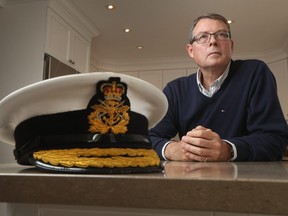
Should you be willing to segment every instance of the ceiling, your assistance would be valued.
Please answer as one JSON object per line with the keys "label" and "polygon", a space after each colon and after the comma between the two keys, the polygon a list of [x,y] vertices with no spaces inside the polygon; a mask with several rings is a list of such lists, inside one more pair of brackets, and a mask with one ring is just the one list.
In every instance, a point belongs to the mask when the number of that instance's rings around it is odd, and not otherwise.
{"label": "ceiling", "polygon": [[[92,54],[99,62],[119,64],[133,62],[146,62],[189,59],[185,47],[188,40],[188,33],[193,19],[204,13],[212,12],[219,13],[232,20],[231,29],[235,46],[234,55],[239,56],[251,56],[260,57],[268,53],[272,53],[287,50],[288,34],[288,0],[176,0],[69,0],[91,21],[99,31],[100,35],[92,39]],[[108,11],[105,6],[112,3],[116,6],[115,10]],[[123,32],[123,29],[127,27],[131,29],[130,33]],[[138,50],[136,46],[143,46],[143,49]]]}

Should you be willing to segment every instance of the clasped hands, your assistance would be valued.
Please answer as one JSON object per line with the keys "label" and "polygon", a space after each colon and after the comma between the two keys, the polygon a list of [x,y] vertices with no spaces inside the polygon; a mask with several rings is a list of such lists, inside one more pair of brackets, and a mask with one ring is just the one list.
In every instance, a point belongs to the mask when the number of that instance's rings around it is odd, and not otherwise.
{"label": "clasped hands", "polygon": [[200,161],[204,162],[211,161],[229,161],[231,158],[231,145],[222,140],[218,134],[209,129],[202,126],[197,126],[197,127],[187,132],[187,134],[181,138],[180,142],[172,142],[166,146],[165,152],[165,156],[168,160],[183,161]]}

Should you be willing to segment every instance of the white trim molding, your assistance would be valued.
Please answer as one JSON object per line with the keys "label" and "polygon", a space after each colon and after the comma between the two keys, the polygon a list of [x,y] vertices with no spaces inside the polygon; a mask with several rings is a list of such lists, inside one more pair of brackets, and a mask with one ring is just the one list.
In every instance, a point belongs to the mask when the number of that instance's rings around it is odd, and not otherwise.
{"label": "white trim molding", "polygon": [[127,71],[148,70],[161,70],[165,69],[186,68],[193,68],[197,67],[197,66],[192,59],[186,58],[176,59],[178,58],[172,59],[155,59],[139,61],[130,62],[108,61],[110,60],[104,61],[106,60],[99,59],[93,54],[95,53],[91,53],[90,63],[92,67],[93,68],[97,68],[101,70],[118,72]]}
{"label": "white trim molding", "polygon": [[[38,1],[40,0],[0,0],[0,7],[5,7],[5,5],[16,4],[29,2]],[[44,0],[46,1],[48,1],[48,0]],[[43,1],[45,1],[43,0],[41,0]]]}

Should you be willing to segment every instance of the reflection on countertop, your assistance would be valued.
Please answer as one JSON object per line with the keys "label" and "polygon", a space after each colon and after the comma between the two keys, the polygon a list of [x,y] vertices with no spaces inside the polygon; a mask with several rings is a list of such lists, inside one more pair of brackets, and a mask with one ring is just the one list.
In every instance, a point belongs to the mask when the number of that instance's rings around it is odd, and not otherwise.
{"label": "reflection on countertop", "polygon": [[183,162],[167,161],[163,163],[164,167],[164,176],[168,178],[210,179],[219,180],[250,180],[273,181],[288,181],[288,161],[274,162],[240,162],[236,163],[230,162]]}
{"label": "reflection on countertop", "polygon": [[207,162],[182,162],[168,161],[164,163],[164,176],[167,177],[185,178],[208,179],[233,179],[237,178],[238,171],[237,166],[237,165],[233,163],[229,163]]}

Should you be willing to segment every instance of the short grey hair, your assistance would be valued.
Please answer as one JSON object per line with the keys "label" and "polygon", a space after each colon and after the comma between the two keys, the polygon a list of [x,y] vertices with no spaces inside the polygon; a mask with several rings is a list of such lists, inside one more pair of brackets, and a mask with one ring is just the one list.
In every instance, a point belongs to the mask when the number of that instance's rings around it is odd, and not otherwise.
{"label": "short grey hair", "polygon": [[221,15],[214,13],[207,13],[209,14],[204,14],[196,18],[193,22],[189,32],[189,43],[191,44],[193,40],[194,34],[193,36],[193,31],[198,22],[202,19],[208,18],[209,19],[219,20],[224,22],[226,25],[230,33],[230,37],[231,37],[231,33],[230,26],[227,19]]}

